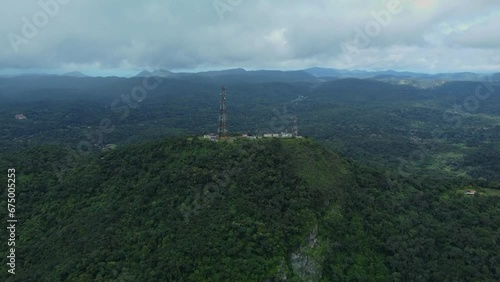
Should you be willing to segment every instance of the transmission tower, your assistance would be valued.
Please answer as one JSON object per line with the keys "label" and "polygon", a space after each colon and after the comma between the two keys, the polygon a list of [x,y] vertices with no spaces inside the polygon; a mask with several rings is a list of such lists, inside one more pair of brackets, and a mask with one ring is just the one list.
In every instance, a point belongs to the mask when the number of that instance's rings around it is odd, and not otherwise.
{"label": "transmission tower", "polygon": [[226,90],[227,90],[225,86],[221,86],[220,102],[220,106],[219,127],[218,132],[219,136],[219,140],[227,135],[227,122],[226,101]]}
{"label": "transmission tower", "polygon": [[292,136],[293,137],[297,137],[298,135],[298,122],[297,117],[294,117],[292,120],[291,124],[292,124],[291,130]]}

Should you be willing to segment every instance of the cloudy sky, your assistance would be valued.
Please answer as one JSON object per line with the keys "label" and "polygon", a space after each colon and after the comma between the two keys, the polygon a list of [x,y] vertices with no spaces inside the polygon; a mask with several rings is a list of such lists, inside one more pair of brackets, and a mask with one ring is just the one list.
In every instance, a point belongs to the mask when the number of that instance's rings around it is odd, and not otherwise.
{"label": "cloudy sky", "polygon": [[0,15],[0,73],[45,71],[55,73],[75,70],[90,74],[131,74],[143,69],[162,68],[179,71],[190,71],[242,67],[248,69],[299,69],[314,66],[355,69],[380,70],[388,69],[430,72],[467,71],[500,72],[500,1],[496,0],[223,0],[37,0],[30,1],[3,0]]}

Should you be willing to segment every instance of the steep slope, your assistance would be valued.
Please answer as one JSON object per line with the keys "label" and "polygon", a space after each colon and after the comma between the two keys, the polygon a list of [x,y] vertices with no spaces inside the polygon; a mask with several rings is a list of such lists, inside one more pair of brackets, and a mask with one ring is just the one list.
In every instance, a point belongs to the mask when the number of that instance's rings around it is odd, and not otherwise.
{"label": "steep slope", "polygon": [[[233,142],[214,143],[196,138],[178,138],[151,143],[131,146],[81,159],[72,159],[75,168],[58,177],[52,166],[69,153],[56,147],[35,148],[0,159],[2,170],[13,166],[17,171],[17,205],[18,209],[17,274],[11,277],[4,271],[0,276],[1,281],[319,281],[459,281],[464,277],[479,280],[498,280],[500,255],[498,228],[500,224],[500,205],[493,187],[476,186],[480,194],[472,197],[464,196],[460,189],[467,183],[429,179],[414,180],[377,172],[342,158],[324,149],[314,141],[308,139],[240,140]],[[6,201],[1,201],[0,208],[6,210]],[[3,174],[0,180],[7,183]]]}
{"label": "steep slope", "polygon": [[[235,281],[262,280],[275,277],[296,277],[302,268],[291,263],[292,252],[301,259],[300,246],[317,226],[317,218],[322,209],[335,201],[342,191],[339,186],[347,179],[346,164],[333,154],[326,154],[314,143],[304,140],[215,143],[194,139],[189,141],[184,138],[136,146],[108,153],[99,158],[84,160],[80,166],[64,175],[59,183],[50,169],[50,161],[36,168],[32,167],[33,159],[48,159],[58,150],[48,149],[14,165],[19,171],[19,201],[23,208],[18,215],[23,222],[19,235],[19,274],[15,277],[24,281],[89,280],[123,280],[146,281],[152,279],[175,281]],[[320,272],[306,274],[319,276]]]}

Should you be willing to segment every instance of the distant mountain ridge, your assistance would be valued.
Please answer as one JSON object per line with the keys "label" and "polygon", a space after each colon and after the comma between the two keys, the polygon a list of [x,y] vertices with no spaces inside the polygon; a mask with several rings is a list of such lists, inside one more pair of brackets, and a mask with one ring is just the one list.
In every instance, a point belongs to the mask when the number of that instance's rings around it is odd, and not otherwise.
{"label": "distant mountain ridge", "polygon": [[355,78],[366,78],[385,79],[392,78],[415,79],[428,79],[435,80],[458,81],[477,81],[486,80],[491,76],[487,74],[481,74],[470,72],[444,73],[434,74],[418,73],[414,72],[389,70],[383,71],[364,71],[317,67],[314,67],[303,70],[317,77]]}
{"label": "distant mountain ridge", "polygon": [[137,74],[135,77],[148,77],[152,76],[163,77],[168,77],[173,75],[175,74],[167,70],[161,69],[158,70],[148,71],[149,70],[144,70]]}
{"label": "distant mountain ridge", "polygon": [[72,72],[68,72],[61,75],[61,76],[74,77],[82,78],[83,77],[91,77],[78,71],[74,71]]}
{"label": "distant mountain ridge", "polygon": [[200,72],[194,73],[182,72],[176,73],[161,69],[152,71],[145,70],[136,75],[135,77],[147,77],[154,76],[158,77],[181,78],[188,78],[197,77],[206,79],[210,81],[216,80],[225,81],[243,81],[250,79],[254,82],[280,82],[303,81],[316,81],[319,79],[303,70],[292,71],[270,70],[258,70],[248,71],[242,68],[237,68],[233,69]]}
{"label": "distant mountain ridge", "polygon": [[[387,70],[379,71],[353,70],[319,67],[313,67],[300,70],[248,70],[241,68],[195,72],[174,72],[166,69],[148,70],[143,70],[133,77],[148,77],[152,76],[168,78],[191,78],[195,77],[202,78],[206,80],[231,80],[244,81],[249,78],[255,81],[267,82],[316,81],[316,82],[335,79],[353,78],[364,79],[373,79],[395,84],[423,84],[432,84],[450,81],[479,81],[500,80],[500,73],[483,74],[471,72],[443,73],[433,74],[403,71]],[[44,74],[2,75],[0,77],[46,76],[58,76],[80,78],[93,77],[77,71],[72,71],[60,75]]]}
{"label": "distant mountain ridge", "polygon": [[226,76],[240,79],[244,77],[264,79],[266,81],[275,79],[279,81],[293,79],[313,81],[319,79],[333,79],[348,78],[371,79],[381,80],[387,82],[395,82],[399,83],[401,79],[425,80],[434,81],[473,81],[500,80],[500,73],[492,74],[481,74],[470,72],[447,73],[431,74],[414,72],[390,70],[380,71],[353,70],[318,67],[312,67],[300,70],[246,70],[242,68],[229,69],[225,70],[207,71],[193,73],[183,72],[173,72],[161,69],[152,71],[145,70],[136,75],[136,77],[158,76],[159,77],[183,77],[196,75],[197,76],[212,78]]}

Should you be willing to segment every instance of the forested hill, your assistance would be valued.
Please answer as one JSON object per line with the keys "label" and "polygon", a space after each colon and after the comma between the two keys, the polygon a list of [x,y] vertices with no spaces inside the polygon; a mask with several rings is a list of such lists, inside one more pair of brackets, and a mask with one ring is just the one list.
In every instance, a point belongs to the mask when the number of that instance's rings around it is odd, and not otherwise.
{"label": "forested hill", "polygon": [[[18,239],[16,243],[18,264],[15,277],[2,272],[0,280],[5,281],[329,281],[425,281],[500,280],[500,250],[499,243],[500,209],[498,197],[485,187],[477,196],[464,196],[460,189],[467,184],[426,180],[399,179],[358,165],[326,150],[311,139],[240,140],[214,143],[196,138],[176,138],[156,142],[134,145],[78,160],[78,165],[58,178],[52,166],[67,153],[56,147],[32,148],[0,160],[0,167],[15,167],[17,171]],[[6,210],[5,201],[0,201],[0,209]]]}

